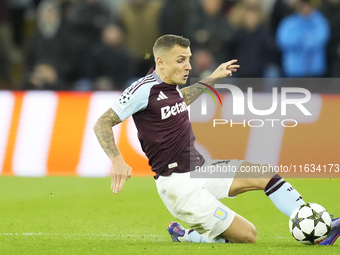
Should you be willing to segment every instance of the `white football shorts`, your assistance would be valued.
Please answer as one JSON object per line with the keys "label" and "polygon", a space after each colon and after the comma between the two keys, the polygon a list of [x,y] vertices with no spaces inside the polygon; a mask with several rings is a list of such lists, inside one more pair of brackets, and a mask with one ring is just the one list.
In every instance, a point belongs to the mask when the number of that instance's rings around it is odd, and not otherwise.
{"label": "white football shorts", "polygon": [[[228,197],[229,190],[233,181],[235,175],[228,175],[228,178],[190,178],[190,172],[186,173],[174,173],[169,176],[161,176],[156,180],[157,190],[163,202],[172,215],[178,219],[184,222],[197,231],[203,236],[209,240],[213,239],[223,233],[231,225],[236,213],[218,200]],[[229,164],[238,168],[244,162],[241,160],[230,160]],[[211,165],[222,160],[206,160],[204,166]]]}

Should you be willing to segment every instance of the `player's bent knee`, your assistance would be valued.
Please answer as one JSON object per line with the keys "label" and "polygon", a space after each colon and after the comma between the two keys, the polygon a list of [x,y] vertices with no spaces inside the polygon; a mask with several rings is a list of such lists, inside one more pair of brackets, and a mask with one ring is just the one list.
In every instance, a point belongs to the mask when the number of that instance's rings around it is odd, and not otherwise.
{"label": "player's bent knee", "polygon": [[246,233],[244,237],[244,241],[242,242],[247,243],[255,243],[257,239],[257,231],[255,227],[254,226],[251,230]]}
{"label": "player's bent knee", "polygon": [[250,222],[241,216],[237,214],[236,214],[234,219],[232,223],[226,231],[221,235],[228,240],[233,243],[255,243],[257,238],[257,231],[254,225]]}
{"label": "player's bent knee", "polygon": [[230,238],[232,243],[255,243],[257,239],[257,231],[255,227],[250,228],[245,230],[241,230],[243,231],[234,237],[236,238]]}
{"label": "player's bent knee", "polygon": [[242,232],[238,237],[238,240],[235,240],[236,243],[255,243],[257,239],[257,231],[255,227],[253,226],[243,231]]}

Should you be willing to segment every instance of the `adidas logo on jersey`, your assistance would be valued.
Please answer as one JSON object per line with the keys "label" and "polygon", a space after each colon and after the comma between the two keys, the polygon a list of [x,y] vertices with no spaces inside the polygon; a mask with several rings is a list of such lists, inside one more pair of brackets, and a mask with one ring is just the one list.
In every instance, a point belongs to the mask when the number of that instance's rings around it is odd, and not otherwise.
{"label": "adidas logo on jersey", "polygon": [[161,108],[161,120],[166,119],[170,117],[172,115],[174,116],[185,111],[187,111],[187,106],[185,102],[181,102],[183,103],[177,103],[173,106],[166,106]]}
{"label": "adidas logo on jersey", "polygon": [[157,101],[163,100],[164,99],[168,99],[168,98],[161,90],[158,96]]}

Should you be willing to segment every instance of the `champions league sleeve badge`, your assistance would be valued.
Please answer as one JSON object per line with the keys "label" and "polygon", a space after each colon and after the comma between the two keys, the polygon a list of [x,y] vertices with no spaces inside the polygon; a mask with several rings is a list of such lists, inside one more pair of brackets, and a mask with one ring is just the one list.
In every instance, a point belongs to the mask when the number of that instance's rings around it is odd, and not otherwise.
{"label": "champions league sleeve badge", "polygon": [[128,92],[130,91],[125,90],[122,94],[119,99],[119,103],[122,104],[124,104],[128,102],[131,96],[132,95]]}

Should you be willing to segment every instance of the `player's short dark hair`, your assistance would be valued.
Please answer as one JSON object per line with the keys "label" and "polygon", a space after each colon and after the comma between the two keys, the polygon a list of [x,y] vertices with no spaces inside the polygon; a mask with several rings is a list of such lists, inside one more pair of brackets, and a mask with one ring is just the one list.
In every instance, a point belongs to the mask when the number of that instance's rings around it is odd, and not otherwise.
{"label": "player's short dark hair", "polygon": [[153,48],[153,52],[155,52],[156,49],[162,48],[171,49],[176,45],[178,45],[185,48],[190,47],[190,40],[181,36],[169,34],[165,35],[164,35],[158,38],[155,43]]}

